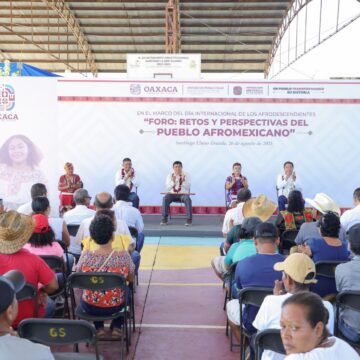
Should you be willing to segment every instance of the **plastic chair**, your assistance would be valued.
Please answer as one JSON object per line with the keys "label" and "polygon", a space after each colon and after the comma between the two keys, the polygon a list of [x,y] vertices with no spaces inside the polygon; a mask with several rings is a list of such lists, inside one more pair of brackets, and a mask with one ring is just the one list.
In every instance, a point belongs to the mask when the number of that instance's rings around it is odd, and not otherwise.
{"label": "plastic chair", "polygon": [[[237,267],[238,262],[236,262],[232,264],[230,268],[224,276],[224,280],[225,296],[223,310],[226,310],[226,303],[231,300],[233,299],[232,294],[232,285],[235,275],[236,265]],[[225,333],[227,337],[229,334],[229,322],[227,317],[226,327],[226,331]],[[232,336],[230,339],[230,347],[231,351],[234,345],[232,341]],[[226,289],[226,283],[230,284],[228,289]]]}
{"label": "plastic chair", "polygon": [[316,270],[316,276],[322,276],[328,278],[335,279],[335,270],[337,266],[339,264],[347,262],[348,261],[320,261],[316,263],[315,262]]}
{"label": "plastic chair", "polygon": [[70,236],[74,236],[74,238],[77,234],[78,228],[79,230],[80,225],[74,224],[68,224],[67,227],[68,231]]}
{"label": "plastic chair", "polygon": [[[104,291],[116,288],[120,288],[126,296],[127,290],[126,281],[123,276],[114,273],[98,272],[89,272],[85,273],[73,273],[69,276],[67,284],[71,294],[71,299],[73,318],[83,319],[89,321],[101,321],[112,320],[118,318],[123,318],[124,321],[123,332],[121,339],[121,358],[124,358],[124,349],[123,342],[125,339],[127,351],[128,351],[130,342],[128,324],[128,312],[125,306],[120,310],[111,315],[91,315],[85,312],[81,307],[76,305],[74,293],[74,289],[90,290],[95,291]],[[115,339],[111,339],[105,338],[104,340],[117,340]]]}
{"label": "plastic chair", "polygon": [[[80,225],[76,224],[67,224],[67,228],[70,236],[70,242],[75,241],[76,236]],[[71,253],[73,255],[77,263],[78,259],[79,261],[80,255],[81,254],[77,254],[70,252],[68,253]]]}
{"label": "plastic chair", "polygon": [[29,283],[26,283],[24,287],[16,294],[16,297],[19,302],[25,300],[32,300],[34,301],[35,313],[35,317],[38,317],[38,292],[36,287]]}
{"label": "plastic chair", "polygon": [[282,254],[284,250],[289,250],[294,246],[296,246],[295,239],[298,233],[298,230],[285,230],[282,234],[280,238],[280,249]]}
{"label": "plastic chair", "polygon": [[342,338],[352,346],[356,348],[360,348],[360,342],[354,342],[348,339],[341,331],[339,325],[341,314],[340,315],[341,310],[346,309],[350,309],[357,312],[360,312],[360,291],[343,291],[337,295],[336,300],[336,311],[335,324],[334,328],[335,336]]}
{"label": "plastic chair", "polygon": [[[132,238],[135,238],[136,244],[136,251],[140,251],[138,249],[138,239],[139,235],[138,234],[138,230],[135,228],[137,227],[129,226],[128,227]],[[135,282],[134,282],[138,287],[139,283],[138,276],[138,272],[136,272],[135,275]],[[134,292],[136,292],[135,289],[134,287]]]}
{"label": "plastic chair", "polygon": [[70,313],[68,299],[68,295],[66,287],[67,275],[63,258],[57,256],[49,255],[43,255],[41,256],[40,256],[55,273],[61,273],[63,278],[64,285],[61,288],[59,285],[59,289],[56,292],[49,295],[52,299],[54,299],[59,296],[63,295],[65,300],[64,304],[63,315],[64,317],[66,313],[70,319]]}
{"label": "plastic chair", "polygon": [[240,319],[240,324],[241,330],[240,335],[241,359],[245,359],[246,339],[250,339],[251,335],[246,329],[243,325],[243,311],[240,309],[243,309],[243,305],[251,305],[255,306],[260,307],[262,303],[264,298],[268,295],[272,295],[274,290],[269,288],[251,287],[242,289],[239,293]]}
{"label": "plastic chair", "polygon": [[256,334],[255,340],[255,360],[261,360],[262,354],[264,350],[270,350],[280,354],[286,354],[282,341],[279,329],[266,329]]}
{"label": "plastic chair", "polygon": [[53,353],[56,360],[101,360],[105,359],[99,354],[96,335],[96,331],[94,327],[86,321],[81,320],[47,319],[25,319],[19,324],[18,331],[20,337],[39,343],[47,345],[67,345],[72,344],[76,345],[80,343],[85,343],[93,345],[95,349],[95,354],[87,353],[81,353],[75,352],[79,349],[74,349],[74,352]]}

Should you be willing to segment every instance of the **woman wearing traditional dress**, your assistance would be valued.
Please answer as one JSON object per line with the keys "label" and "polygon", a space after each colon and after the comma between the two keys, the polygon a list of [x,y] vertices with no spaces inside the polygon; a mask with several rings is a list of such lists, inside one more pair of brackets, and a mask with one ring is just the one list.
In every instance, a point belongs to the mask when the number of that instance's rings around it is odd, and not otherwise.
{"label": "woman wearing traditional dress", "polygon": [[67,211],[74,207],[73,194],[76,190],[83,187],[83,184],[81,180],[79,175],[74,174],[74,168],[72,163],[68,162],[64,165],[64,167],[66,173],[60,177],[58,185],[58,189],[60,192],[60,203],[59,212],[61,216]]}

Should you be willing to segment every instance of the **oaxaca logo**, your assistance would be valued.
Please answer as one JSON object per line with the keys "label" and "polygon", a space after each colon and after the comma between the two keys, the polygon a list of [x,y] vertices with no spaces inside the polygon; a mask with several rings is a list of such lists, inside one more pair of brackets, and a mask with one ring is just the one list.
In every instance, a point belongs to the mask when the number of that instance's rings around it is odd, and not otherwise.
{"label": "oaxaca logo", "polygon": [[138,84],[131,84],[130,87],[130,93],[133,95],[140,95],[141,93],[141,86]]}
{"label": "oaxaca logo", "polygon": [[7,84],[3,84],[1,85],[0,86],[0,111],[9,111],[13,109],[15,105],[15,92],[13,87]]}

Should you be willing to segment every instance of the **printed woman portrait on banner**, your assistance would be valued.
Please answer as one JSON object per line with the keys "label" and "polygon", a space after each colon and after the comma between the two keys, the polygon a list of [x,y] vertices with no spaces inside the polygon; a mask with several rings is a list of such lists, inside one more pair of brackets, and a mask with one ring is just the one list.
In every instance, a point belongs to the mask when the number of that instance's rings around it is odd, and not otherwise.
{"label": "printed woman portrait on banner", "polygon": [[40,151],[30,139],[24,135],[18,134],[12,136],[6,140],[0,148],[0,196],[3,200],[6,208],[11,209],[17,209],[18,206],[30,200],[30,188],[35,183],[47,183],[44,174],[38,167],[43,157]]}

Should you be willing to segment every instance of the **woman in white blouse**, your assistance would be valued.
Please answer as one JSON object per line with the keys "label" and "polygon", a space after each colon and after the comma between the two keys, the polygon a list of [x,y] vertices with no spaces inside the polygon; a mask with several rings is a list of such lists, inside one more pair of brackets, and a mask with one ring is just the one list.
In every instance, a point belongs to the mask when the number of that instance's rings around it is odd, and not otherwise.
{"label": "woman in white blouse", "polygon": [[282,341],[287,354],[286,360],[336,360],[340,359],[353,360],[358,360],[359,356],[355,350],[348,344],[344,341],[336,337],[330,336],[326,328],[326,324],[328,320],[328,312],[321,299],[317,294],[309,292],[299,292],[290,297],[283,303],[280,324]]}

